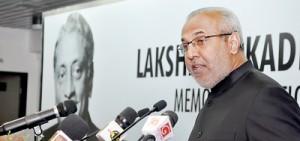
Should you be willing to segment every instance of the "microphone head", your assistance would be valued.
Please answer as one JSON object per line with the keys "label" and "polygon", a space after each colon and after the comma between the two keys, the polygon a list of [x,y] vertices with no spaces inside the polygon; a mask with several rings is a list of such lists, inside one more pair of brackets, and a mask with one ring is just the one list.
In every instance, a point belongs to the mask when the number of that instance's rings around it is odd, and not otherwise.
{"label": "microphone head", "polygon": [[155,141],[156,140],[155,136],[154,136],[150,134],[149,134],[145,136],[144,136],[142,141]]}
{"label": "microphone head", "polygon": [[163,109],[167,106],[167,104],[165,100],[161,100],[159,101],[153,105],[154,110],[153,108],[153,110],[157,112],[161,111]]}
{"label": "microphone head", "polygon": [[138,117],[142,117],[143,116],[151,110],[149,108],[145,108],[138,111]]}
{"label": "microphone head", "polygon": [[77,115],[73,114],[71,114],[65,118],[58,126],[58,130],[62,130],[70,139],[75,140],[81,140],[87,133],[89,128],[86,122],[81,118]]}
{"label": "microphone head", "polygon": [[138,116],[137,112],[132,108],[130,107],[128,107],[122,111],[117,117],[115,120],[123,129],[127,128],[129,125],[133,123]]}
{"label": "microphone head", "polygon": [[71,100],[66,100],[66,101],[58,103],[58,105],[56,107],[59,113],[60,118],[61,117],[65,117],[69,115],[70,114],[72,114],[76,112],[77,111],[77,107],[75,101]]}
{"label": "microphone head", "polygon": [[178,120],[178,117],[176,113],[170,110],[168,111],[166,111],[160,115],[164,116],[168,116],[170,120],[172,127],[174,127]]}

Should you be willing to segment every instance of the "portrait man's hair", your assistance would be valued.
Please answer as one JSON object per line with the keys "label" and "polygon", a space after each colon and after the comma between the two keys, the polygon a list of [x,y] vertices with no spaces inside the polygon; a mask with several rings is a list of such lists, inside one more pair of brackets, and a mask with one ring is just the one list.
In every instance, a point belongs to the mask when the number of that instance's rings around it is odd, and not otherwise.
{"label": "portrait man's hair", "polygon": [[[89,25],[87,22],[83,17],[83,16],[78,13],[73,13],[68,16],[68,18],[66,24],[63,25],[60,30],[57,41],[55,45],[55,49],[56,49],[63,36],[65,36],[70,33],[75,32],[82,36],[82,42],[86,45],[85,48],[84,46],[86,55],[88,58],[88,62],[92,63],[93,61],[94,50],[94,46],[93,35]],[[56,54],[54,54],[54,67],[55,69],[56,61]]]}

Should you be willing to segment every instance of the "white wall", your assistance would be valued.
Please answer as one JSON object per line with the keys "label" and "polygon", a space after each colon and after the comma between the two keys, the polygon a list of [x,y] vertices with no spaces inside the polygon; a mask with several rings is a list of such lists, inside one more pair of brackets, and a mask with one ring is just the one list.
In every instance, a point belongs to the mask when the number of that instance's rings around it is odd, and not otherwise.
{"label": "white wall", "polygon": [[36,30],[16,29],[6,28],[0,27],[0,71],[28,73],[27,92],[27,96],[26,115],[31,114],[39,110],[40,91],[41,81],[41,63],[42,57],[41,52],[42,38],[38,36],[42,31]]}

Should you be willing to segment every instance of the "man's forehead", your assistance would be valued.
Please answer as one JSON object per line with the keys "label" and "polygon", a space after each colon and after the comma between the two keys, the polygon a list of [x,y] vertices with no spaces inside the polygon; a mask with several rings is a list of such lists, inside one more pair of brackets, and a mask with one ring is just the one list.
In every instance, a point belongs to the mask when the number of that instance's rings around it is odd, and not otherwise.
{"label": "man's forehead", "polygon": [[219,17],[217,18],[216,16],[212,16],[205,14],[200,14],[192,17],[186,22],[182,30],[182,35],[186,34],[187,32],[189,35],[193,35],[193,36],[201,34],[210,34],[216,32],[219,19]]}
{"label": "man's forehead", "polygon": [[68,64],[81,63],[85,62],[86,58],[86,54],[84,48],[78,41],[76,44],[76,40],[72,40],[72,42],[66,42],[68,43],[61,42],[61,44],[58,44],[57,48],[55,52],[56,56],[56,65],[61,66],[59,65],[66,64],[64,65]]}

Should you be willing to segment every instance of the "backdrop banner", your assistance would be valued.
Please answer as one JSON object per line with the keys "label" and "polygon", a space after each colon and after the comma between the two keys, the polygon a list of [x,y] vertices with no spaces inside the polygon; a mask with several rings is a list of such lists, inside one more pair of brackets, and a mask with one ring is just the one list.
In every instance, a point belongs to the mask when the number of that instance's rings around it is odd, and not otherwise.
{"label": "backdrop banner", "polygon": [[[204,7],[213,6],[219,6],[231,9],[238,17],[242,26],[245,44],[245,53],[257,69],[263,72],[276,80],[300,103],[300,58],[300,26],[299,9],[300,1],[280,1],[268,0],[262,1],[258,0],[248,1],[230,0],[226,1],[218,0],[211,1],[206,0],[128,0],[114,3],[89,7],[45,16],[44,21],[43,65],[41,109],[47,109],[55,105],[55,90],[53,60],[55,46],[61,26],[66,23],[68,16],[73,13],[80,13],[91,27],[94,43],[94,71],[92,91],[89,101],[89,111],[92,121],[98,128],[102,128],[111,121],[115,119],[120,112],[129,106],[137,111],[144,108],[152,108],[153,104],[163,99],[168,103],[167,107],[159,113],[152,113],[158,115],[167,110],[174,110],[178,115],[179,119],[174,129],[174,141],[181,141],[187,140],[194,124],[197,114],[202,107],[210,91],[199,86],[186,69],[183,56],[176,50],[181,41],[181,30],[188,14],[194,10]],[[141,130],[147,118],[145,118],[128,132],[126,140],[133,141],[138,139],[142,134]],[[54,120],[42,127],[46,129],[58,121]]]}

